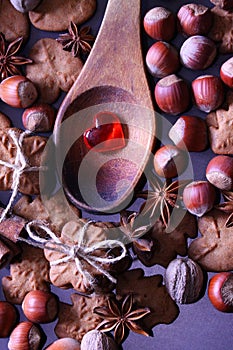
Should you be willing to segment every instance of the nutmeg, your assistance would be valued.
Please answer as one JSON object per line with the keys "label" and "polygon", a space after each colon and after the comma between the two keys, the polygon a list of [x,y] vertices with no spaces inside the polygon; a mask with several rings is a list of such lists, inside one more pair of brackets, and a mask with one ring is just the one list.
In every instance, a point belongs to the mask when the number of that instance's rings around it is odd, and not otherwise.
{"label": "nutmeg", "polygon": [[118,348],[117,344],[109,337],[105,334],[97,330],[92,330],[85,334],[81,342],[81,350],[117,350]]}
{"label": "nutmeg", "polygon": [[224,97],[224,90],[223,85],[221,80],[218,76],[208,75],[202,75],[193,80],[192,84],[193,98],[196,105],[199,109],[207,113],[216,109],[223,103]]}
{"label": "nutmeg", "polygon": [[163,7],[157,7],[153,8],[147,12],[144,18],[144,28],[147,34],[154,39],[168,41],[172,39],[175,33],[176,23],[176,19],[173,13],[169,10]]}
{"label": "nutmeg", "polygon": [[8,349],[11,350],[37,350],[40,348],[41,342],[41,333],[38,327],[31,322],[29,322],[25,321],[18,324],[16,327],[12,332],[9,339],[8,345]]}
{"label": "nutmeg", "polygon": [[157,41],[159,42],[154,43],[149,49],[146,56],[146,64],[148,69],[151,74],[155,77],[161,78],[171,74],[177,71],[180,65],[179,56],[177,51],[174,46],[166,42],[161,41]]}
{"label": "nutmeg", "polygon": [[186,82],[181,78],[180,78],[174,74],[172,74],[163,78],[158,81],[155,87],[154,93],[156,102],[159,108],[163,111],[167,113],[173,114],[175,115],[184,112],[188,108],[190,101],[190,93],[189,88]]}
{"label": "nutmeg", "polygon": [[62,338],[60,339],[59,339],[54,342],[47,347],[46,350],[80,350],[80,345],[78,341],[72,338]]}
{"label": "nutmeg", "polygon": [[195,116],[190,116],[186,115],[179,117],[169,131],[169,136],[170,138],[178,148],[186,149],[190,152],[200,152],[206,149],[208,145],[208,135],[207,126],[205,120]]}
{"label": "nutmeg", "polygon": [[33,106],[26,109],[23,113],[22,118],[22,122],[25,128],[26,129],[35,132],[47,132],[52,130],[55,120],[55,111],[53,107],[47,104],[39,104],[34,106]]}
{"label": "nutmeg", "polygon": [[52,322],[55,318],[57,314],[58,310],[58,300],[56,295],[50,292],[45,291],[41,290],[33,290],[27,293],[23,301],[22,306],[23,311],[25,315],[31,322],[40,323],[45,323]]}
{"label": "nutmeg", "polygon": [[20,12],[24,13],[30,11],[34,9],[38,6],[41,1],[42,0],[10,0],[11,3],[15,8],[17,10]]}
{"label": "nutmeg", "polygon": [[213,17],[212,13],[209,8],[201,4],[190,3],[182,6],[180,8],[177,14],[178,22],[178,26],[180,31],[189,36],[198,35],[203,35],[207,34],[210,29],[211,26],[213,21]]}
{"label": "nutmeg", "polygon": [[33,104],[37,98],[38,94],[36,89],[34,85],[30,80],[23,76],[16,75],[7,78],[2,81],[0,85],[0,98],[6,103],[12,107],[21,108],[26,108]]}
{"label": "nutmeg", "polygon": [[8,302],[6,301],[0,301],[0,338],[4,338],[9,336],[17,320],[17,312],[14,306]]}
{"label": "nutmeg", "polygon": [[197,263],[192,260],[188,258],[177,258],[170,262],[166,270],[165,275],[165,284],[168,292],[173,300],[181,304],[186,304],[195,302],[199,297],[203,287],[204,276],[201,267]]}
{"label": "nutmeg", "polygon": [[205,69],[211,65],[215,57],[217,52],[215,44],[212,40],[204,36],[199,35],[195,35],[187,39],[182,45],[180,51],[180,58],[181,62],[184,66],[193,70],[201,70]]}

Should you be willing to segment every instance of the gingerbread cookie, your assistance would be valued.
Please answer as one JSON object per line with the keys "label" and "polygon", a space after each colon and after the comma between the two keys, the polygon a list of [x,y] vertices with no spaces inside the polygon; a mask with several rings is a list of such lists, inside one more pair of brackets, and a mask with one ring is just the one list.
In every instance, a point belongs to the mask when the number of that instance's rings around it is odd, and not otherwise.
{"label": "gingerbread cookie", "polygon": [[215,271],[215,272],[233,270],[233,227],[227,228],[225,224],[227,219],[229,215],[228,214],[216,209],[214,209],[206,214],[202,217],[198,219],[198,227],[202,237],[195,239],[190,245],[188,252],[189,257],[200,264],[206,271]]}
{"label": "gingerbread cookie", "polygon": [[22,254],[21,258],[10,265],[10,276],[4,276],[2,279],[2,285],[5,296],[7,300],[12,303],[21,304],[25,296],[29,291],[34,290],[39,290],[50,291],[49,266],[48,261],[44,258],[44,254],[42,249],[33,247],[27,244],[22,243]]}
{"label": "gingerbread cookie", "polygon": [[64,303],[60,303],[58,318],[58,322],[55,328],[55,333],[59,338],[70,337],[75,339],[81,341],[84,335],[89,331],[95,329],[102,319],[98,315],[93,312],[94,308],[97,307],[105,306],[109,296],[105,295],[95,295],[95,294],[90,297],[86,297],[76,294],[71,294],[72,305]]}
{"label": "gingerbread cookie", "polygon": [[72,220],[79,218],[81,214],[80,210],[70,205],[70,207],[67,202],[64,203],[65,198],[62,194],[62,191],[60,191],[55,194],[49,198],[36,197],[33,199],[29,196],[22,196],[15,204],[13,209],[15,214],[19,215],[29,221],[35,220],[39,220],[51,225],[52,230],[56,230],[56,233],[60,235],[61,230],[66,223]]}
{"label": "gingerbread cookie", "polygon": [[4,114],[0,112],[0,128],[3,129],[10,128],[11,126],[11,122],[9,118]]}
{"label": "gingerbread cookie", "polygon": [[233,0],[210,0],[210,2],[219,7],[225,10],[228,10],[233,8]]}
{"label": "gingerbread cookie", "polygon": [[[85,248],[91,249],[91,247],[104,241],[108,236],[108,224],[104,223],[99,223],[89,222],[83,218],[78,221],[73,221],[69,222],[63,227],[60,238],[60,244],[58,247],[54,242],[46,245],[44,250],[46,259],[50,262],[50,278],[52,283],[56,286],[63,288],[68,288],[72,287],[76,290],[83,293],[91,293],[93,290],[98,291],[109,291],[113,289],[113,284],[106,275],[105,276],[101,270],[103,268],[107,271],[111,270],[112,266],[108,264],[98,264],[93,258],[97,257],[97,259],[109,257],[107,256],[106,249],[96,248],[89,253],[85,252]],[[70,256],[74,247],[78,247],[80,236],[81,238],[84,231],[84,235],[81,242],[81,246],[77,250],[77,254],[81,249],[82,256],[78,255],[79,267],[78,267],[74,257]],[[92,283],[86,276],[86,272],[91,277]],[[63,244],[66,250],[61,250]],[[59,259],[67,259],[63,262]],[[82,272],[80,272],[80,264],[81,266]],[[93,265],[100,266],[97,268]],[[85,255],[88,259],[84,259]],[[90,262],[94,260],[94,264]]]}
{"label": "gingerbread cookie", "polygon": [[144,271],[141,269],[135,269],[133,270],[127,271],[120,275],[117,282],[116,291],[117,295],[122,296],[129,294],[133,294],[134,300],[138,306],[143,307],[148,307],[152,311],[148,315],[143,318],[143,324],[149,329],[153,328],[155,325],[163,323],[166,324],[172,323],[178,316],[179,310],[175,302],[171,298],[166,290],[166,288],[163,284],[163,279],[161,275],[155,275],[147,277],[144,276]]}
{"label": "gingerbread cookie", "polygon": [[[166,228],[160,219],[156,220],[156,221],[152,228],[143,238],[149,240],[151,247],[148,251],[138,249],[137,245],[134,245],[134,250],[138,257],[141,262],[146,266],[152,266],[158,264],[164,267],[167,267],[169,263],[179,255],[184,256],[187,254],[187,238],[195,238],[197,235],[197,227],[196,218],[190,213],[186,212],[182,220],[175,229],[170,232],[166,233]],[[183,212],[180,213],[183,215]]]}
{"label": "gingerbread cookie", "polygon": [[233,103],[233,93],[229,92],[227,96],[227,105],[224,109],[223,107],[215,111],[208,114],[206,120],[209,131],[209,135],[210,145],[213,152],[217,154],[233,154],[233,130],[232,125]]}
{"label": "gingerbread cookie", "polygon": [[77,24],[80,24],[86,21],[92,16],[95,11],[96,7],[96,0],[55,0],[51,1],[43,0],[39,6],[33,11],[29,11],[29,17],[32,24],[37,28],[42,30],[53,31],[59,31],[66,30],[70,22],[72,21]]}
{"label": "gingerbread cookie", "polygon": [[83,66],[82,62],[79,58],[71,56],[71,53],[64,51],[62,47],[55,39],[45,38],[37,41],[31,50],[29,57],[33,60],[33,64],[27,66],[26,70],[27,76],[35,85],[39,93],[39,101],[45,103],[53,103],[58,97],[61,90],[67,92],[71,87],[78,76]]}
{"label": "gingerbread cookie", "polygon": [[232,53],[233,51],[233,34],[232,30],[233,24],[233,12],[230,12],[222,9],[217,6],[216,6],[211,9],[211,11],[213,14],[213,24],[208,35],[211,39],[219,43],[219,52],[222,53]]}
{"label": "gingerbread cookie", "polygon": [[9,0],[0,0],[0,31],[4,34],[7,41],[13,41],[19,37],[23,37],[25,42],[26,41],[29,35],[29,23],[28,16],[25,14],[21,13],[15,9]]}
{"label": "gingerbread cookie", "polygon": [[[46,143],[46,138],[38,136],[25,136],[22,141],[21,153],[25,159],[27,165],[20,175],[18,190],[25,194],[38,194],[39,192],[39,168],[41,164],[43,154]],[[13,175],[16,171],[15,168],[20,169],[22,166],[22,161],[20,156],[19,158],[19,149],[20,137],[22,134],[21,130],[14,128],[7,129],[0,129],[0,160],[5,163],[0,164],[0,190],[11,190],[15,185],[13,179]],[[30,171],[30,167],[38,168],[38,170],[34,170]]]}

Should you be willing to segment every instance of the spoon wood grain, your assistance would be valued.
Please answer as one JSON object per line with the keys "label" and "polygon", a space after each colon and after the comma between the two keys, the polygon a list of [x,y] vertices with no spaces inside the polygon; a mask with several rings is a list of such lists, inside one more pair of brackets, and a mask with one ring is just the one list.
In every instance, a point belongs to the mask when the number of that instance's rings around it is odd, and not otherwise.
{"label": "spoon wood grain", "polygon": [[[141,7],[140,0],[109,0],[100,30],[91,52],[78,78],[66,96],[58,112],[54,130],[55,143],[62,155],[59,167],[63,165],[62,176],[63,188],[70,201],[76,206],[96,212],[116,212],[127,203],[147,164],[154,144],[155,126],[155,118],[151,96],[145,73],[141,49],[140,26],[140,11]],[[84,144],[82,135],[85,131],[93,126],[94,114],[101,111],[110,110],[118,115],[125,131],[126,144],[124,148],[114,151],[99,153],[87,150]]]}

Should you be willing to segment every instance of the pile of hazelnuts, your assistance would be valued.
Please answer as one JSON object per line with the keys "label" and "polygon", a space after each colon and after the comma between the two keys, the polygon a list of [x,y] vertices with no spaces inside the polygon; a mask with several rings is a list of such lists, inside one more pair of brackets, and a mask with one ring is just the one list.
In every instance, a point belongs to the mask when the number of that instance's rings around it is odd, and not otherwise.
{"label": "pile of hazelnuts", "polygon": [[[176,15],[165,7],[154,7],[145,14],[143,23],[145,31],[155,41],[146,53],[146,65],[149,72],[155,79],[154,98],[160,111],[172,115],[178,115],[183,113],[190,107],[191,102],[202,112],[209,113],[220,107],[225,99],[225,89],[233,89],[233,57],[229,58],[221,65],[219,75],[203,74],[193,80],[190,87],[187,82],[176,74],[182,66],[193,71],[204,70],[212,65],[217,55],[216,43],[209,38],[208,34],[213,23],[213,15],[210,9],[204,5],[190,3],[180,7]],[[181,174],[187,166],[187,152],[200,152],[206,150],[209,144],[207,124],[204,118],[188,115],[184,115],[179,117],[170,130],[168,135],[173,144],[164,145],[155,152],[154,159],[154,166],[156,174],[166,179],[171,179]],[[233,158],[229,155],[220,154],[213,157],[208,164],[206,170],[207,181],[193,181],[184,188],[183,195],[183,203],[187,210],[199,218],[214,207],[219,197],[219,192],[223,194],[233,190]],[[233,290],[233,272],[222,272],[214,276],[209,283],[208,294],[212,303],[218,310],[228,312],[233,310],[233,292],[231,300],[224,300],[223,290],[231,285],[231,290]],[[179,50],[171,43],[177,30],[186,38]]]}
{"label": "pile of hazelnuts", "polygon": [[[19,316],[18,312],[14,305],[6,301],[0,301],[0,337],[2,338],[9,337],[8,348],[10,350],[16,350],[37,349],[43,341],[43,334],[39,324],[50,323],[56,319],[58,312],[58,307],[59,301],[57,296],[51,292],[40,290],[31,290],[25,297],[22,304],[22,310],[27,319],[27,321],[18,322]],[[80,350],[80,344],[75,339],[69,338],[61,338],[47,347],[48,350],[63,349]]]}

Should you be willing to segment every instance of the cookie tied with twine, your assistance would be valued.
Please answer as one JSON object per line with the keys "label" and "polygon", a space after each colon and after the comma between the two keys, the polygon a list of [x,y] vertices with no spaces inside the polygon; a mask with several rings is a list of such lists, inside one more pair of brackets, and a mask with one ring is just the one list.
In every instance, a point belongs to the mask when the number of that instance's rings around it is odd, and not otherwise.
{"label": "cookie tied with twine", "polygon": [[[37,247],[43,248],[45,257],[50,263],[50,278],[53,285],[63,288],[73,287],[76,290],[82,293],[89,293],[100,290],[106,292],[111,290],[116,281],[115,277],[109,272],[110,266],[115,264],[125,258],[127,253],[127,249],[121,241],[114,239],[107,239],[106,228],[98,226],[94,221],[81,220],[68,222],[63,228],[59,238],[42,222],[36,220],[29,222],[25,227],[30,239],[19,239]],[[116,247],[118,254],[111,253]],[[44,237],[41,235],[43,231]]]}
{"label": "cookie tied with twine", "polygon": [[8,203],[0,218],[0,223],[4,220],[11,209],[18,192],[19,191],[26,194],[35,194],[39,193],[39,170],[45,170],[45,167],[41,166],[42,155],[46,144],[46,138],[37,136],[31,136],[31,131],[26,131],[22,132],[21,130],[14,128],[9,128],[5,130],[0,129],[0,190],[13,190]]}

